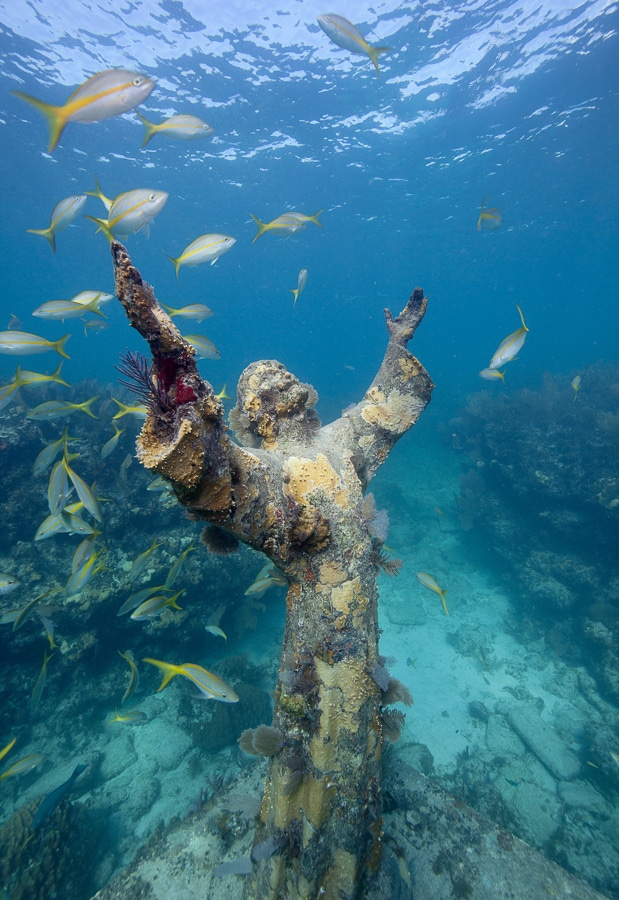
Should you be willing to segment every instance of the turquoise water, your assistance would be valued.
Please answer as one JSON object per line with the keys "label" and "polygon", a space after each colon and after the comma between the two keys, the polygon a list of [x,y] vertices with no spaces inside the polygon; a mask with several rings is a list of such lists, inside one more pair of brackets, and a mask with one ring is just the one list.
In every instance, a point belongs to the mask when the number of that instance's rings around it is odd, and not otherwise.
{"label": "turquoise water", "polygon": [[[205,302],[215,313],[203,323],[182,323],[182,331],[207,334],[222,358],[200,361],[200,373],[231,394],[242,369],[257,358],[280,360],[319,393],[318,414],[325,423],[360,398],[382,359],[386,336],[382,309],[402,309],[414,286],[421,285],[430,301],[412,348],[437,384],[430,408],[379,474],[374,492],[392,517],[390,546],[405,562],[400,578],[381,581],[384,641],[400,654],[395,670],[413,691],[433,691],[399,630],[409,629],[413,644],[426,615],[442,626],[442,610],[429,604],[419,621],[400,610],[403,590],[421,604],[416,570],[427,570],[449,583],[453,607],[446,631],[461,660],[497,684],[493,697],[514,686],[497,677],[523,678],[496,646],[494,660],[480,663],[480,640],[462,637],[474,621],[485,648],[518,637],[533,656],[530,671],[559,666],[557,698],[581,671],[597,681],[606,727],[588,727],[583,679],[570,696],[582,716],[577,732],[561,737],[584,764],[586,787],[605,799],[593,827],[598,846],[617,834],[618,779],[610,752],[619,752],[619,692],[612,686],[619,640],[619,575],[615,563],[619,191],[618,12],[616,3],[344,4],[337,12],[353,20],[370,43],[392,49],[380,58],[380,78],[367,55],[353,55],[332,43],[315,21],[324,9],[313,2],[201,3],[136,2],[113,12],[88,3],[32,4],[18,1],[0,10],[1,159],[4,174],[0,224],[4,266],[0,330],[13,314],[24,330],[55,340],[70,332],[62,374],[72,387],[25,388],[0,410],[1,572],[17,576],[20,589],[0,597],[2,611],[24,606],[39,591],[65,584],[80,537],[63,535],[33,543],[34,532],[48,513],[47,474],[32,476],[32,464],[44,444],[59,437],[66,422],[81,441],[73,468],[102,496],[106,567],[72,606],[52,614],[63,646],[49,663],[49,679],[36,711],[29,708],[46,641],[35,618],[13,633],[10,624],[0,631],[0,748],[16,737],[7,765],[28,753],[48,754],[40,784],[37,771],[1,782],[2,817],[68,778],[90,745],[106,758],[106,778],[84,773],[90,811],[112,808],[122,787],[110,759],[115,737],[103,725],[126,690],[124,665],[115,652],[134,644],[137,657],[201,653],[224,676],[227,657],[247,653],[267,696],[277,669],[278,641],[283,627],[282,589],[275,589],[266,610],[243,611],[251,620],[220,619],[230,633],[226,648],[202,625],[235,592],[240,597],[263,563],[248,550],[237,557],[188,556],[181,604],[189,610],[171,627],[116,619],[115,610],[127,599],[127,567],[157,536],[163,544],[149,572],[156,584],[198,532],[171,500],[146,489],[152,479],[132,460],[137,421],[121,418],[122,438],[104,462],[100,447],[113,435],[111,395],[131,401],[114,368],[125,349],[145,351],[115,298],[103,307],[109,328],[86,335],[80,318],[65,323],[32,317],[32,310],[50,299],[69,299],[85,289],[113,293],[113,273],[107,240],[82,216],[57,236],[54,254],[46,240],[26,231],[45,228],[54,208],[66,196],[94,190],[95,175],[109,198],[138,187],[167,191],[169,201],[148,229],[121,239],[161,301],[173,307]],[[215,130],[205,141],[184,142],[157,135],[142,149],[144,128],[133,112],[88,125],[69,122],[52,153],[43,115],[11,93],[14,89],[62,105],[86,78],[107,68],[128,68],[157,80],[140,112],[156,123],[175,113],[201,116]],[[524,774],[508,775],[501,798],[505,824],[603,891],[618,897],[614,857],[588,868],[585,852],[575,852],[580,823],[575,799],[561,792],[561,836],[543,825],[527,830],[522,800],[508,797]],[[498,814],[481,771],[501,754],[480,751],[480,771],[460,756],[476,740],[448,739],[421,712],[409,711],[408,757],[425,743],[436,756],[435,777],[490,814]],[[166,805],[146,793],[111,835],[107,873],[128,859],[162,816],[185,813],[201,777],[177,804]],[[177,256],[198,234],[222,232],[237,239],[215,265],[181,268],[178,279],[166,255]],[[518,358],[505,367],[505,384],[479,379],[502,338],[521,327],[517,304],[530,330]],[[99,394],[96,420],[74,416],[32,424],[24,413],[39,402],[54,398],[80,402]],[[309,215],[320,209],[320,228],[311,223],[288,238],[268,233],[256,241],[251,212],[265,222],[293,209]],[[60,359],[54,352],[35,356],[0,355],[0,385],[10,383],[18,363],[24,368],[51,373]],[[473,426],[461,410],[482,390],[485,398],[505,397],[511,423],[506,429],[501,401]],[[477,619],[469,598],[477,592],[504,611],[496,620]],[[482,201],[498,209],[503,224],[495,231],[477,229]],[[551,713],[550,686],[526,682],[533,706],[540,690]],[[294,306],[292,292],[301,268],[308,269],[307,285]],[[596,453],[566,458],[564,448],[595,443]],[[171,723],[183,692],[170,688],[167,710]],[[452,696],[451,716],[479,697]],[[104,215],[101,201],[89,195],[84,213]],[[142,674],[149,696],[157,688],[153,672]],[[179,758],[188,766],[193,751],[190,741]],[[607,652],[602,673],[591,658]],[[566,475],[546,491],[552,471]],[[575,399],[571,382],[577,374],[582,384]],[[237,770],[229,748],[224,769]],[[184,736],[190,716],[180,708]]]}

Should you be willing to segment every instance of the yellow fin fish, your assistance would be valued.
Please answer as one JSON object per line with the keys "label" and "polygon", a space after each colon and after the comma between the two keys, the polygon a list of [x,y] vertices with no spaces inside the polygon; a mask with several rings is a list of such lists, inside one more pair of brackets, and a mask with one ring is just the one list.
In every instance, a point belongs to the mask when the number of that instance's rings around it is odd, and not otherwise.
{"label": "yellow fin fish", "polygon": [[137,115],[145,128],[145,134],[142,144],[142,149],[157,134],[168,137],[188,141],[206,138],[214,133],[214,129],[204,121],[198,117],[188,114],[173,115],[159,123],[153,123],[136,110]]}
{"label": "yellow fin fish", "polygon": [[223,400],[229,400],[233,399],[228,395],[226,391],[227,383],[224,383],[223,387],[219,393],[214,395],[214,399]]}
{"label": "yellow fin fish", "polygon": [[47,651],[45,649],[42,667],[40,672],[36,680],[31,696],[31,706],[32,710],[36,709],[43,693],[46,684],[47,676],[47,666],[49,662],[55,654],[53,653],[48,655]]}
{"label": "yellow fin fish", "polygon": [[139,672],[131,651],[126,651],[125,653],[118,651],[119,655],[127,662],[130,668],[130,681],[121,701],[121,705],[126,701],[137,688],[139,684]]}
{"label": "yellow fin fish", "polygon": [[[192,267],[208,261],[213,266],[219,258],[234,246],[236,239],[228,235],[217,233],[210,233],[199,236],[187,246],[178,257],[167,256],[175,266],[177,278],[181,266]],[[175,312],[179,314],[180,310]]]}
{"label": "yellow fin fish", "polygon": [[46,757],[42,754],[38,753],[29,755],[18,760],[0,774],[0,781],[6,778],[27,773],[41,763]]}
{"label": "yellow fin fish", "polygon": [[283,234],[289,236],[305,228],[305,222],[299,219],[299,214],[283,214],[267,223],[260,220],[250,212],[251,217],[257,226],[258,231],[254,237],[252,243],[258,240],[261,236],[269,231],[279,234]]}
{"label": "yellow fin fish", "polygon": [[31,333],[13,330],[0,332],[0,353],[14,355],[26,355],[43,353],[53,349],[61,356],[68,359],[70,358],[66,352],[65,345],[72,335],[68,334],[55,341],[51,341]]}
{"label": "yellow fin fish", "polygon": [[16,742],[16,738],[14,738],[0,751],[0,761],[8,754]]}
{"label": "yellow fin fish", "polygon": [[87,200],[87,196],[84,194],[80,195],[73,195],[63,199],[56,205],[51,215],[50,224],[46,229],[27,229],[27,232],[43,236],[51,245],[53,252],[56,252],[56,246],[55,237],[56,233],[65,229],[74,221],[81,212]]}
{"label": "yellow fin fish", "polygon": [[486,380],[500,380],[504,382],[504,372],[500,372],[498,369],[486,368],[479,372],[480,377]]}
{"label": "yellow fin fish", "polygon": [[176,602],[177,598],[185,591],[182,589],[172,596],[166,596],[165,594],[157,595],[146,600],[130,615],[130,618],[135,621],[151,620],[161,615],[165,608],[172,608],[178,611],[182,609]]}
{"label": "yellow fin fish", "polygon": [[178,675],[182,675],[194,683],[205,699],[214,699],[231,703],[238,702],[239,698],[234,689],[221,678],[198,665],[190,663],[176,665],[151,658],[145,658],[142,660],[159,668],[163,671],[163,678],[158,691],[163,690],[170,681]]}
{"label": "yellow fin fish", "polygon": [[128,405],[117,399],[114,397],[110,397],[119,408],[117,413],[111,418],[114,420],[118,419],[127,415],[130,415],[139,418],[145,418],[147,413],[146,408],[144,404]]}
{"label": "yellow fin fish", "polygon": [[497,208],[486,208],[485,205],[488,195],[487,193],[482,202],[480,213],[477,223],[477,230],[481,231],[482,227],[489,231],[493,231],[499,228],[503,222],[501,214]]}
{"label": "yellow fin fish", "polygon": [[155,82],[146,76],[125,69],[107,69],[92,76],[75,90],[64,105],[56,106],[19,91],[13,91],[14,95],[34,106],[46,118],[50,132],[48,152],[52,152],[57,145],[64,129],[69,122],[93,123],[122,114],[144,102],[153,90]]}
{"label": "yellow fin fish", "polygon": [[525,342],[528,331],[521,308],[517,305],[516,307],[520,316],[522,327],[509,335],[503,340],[495,352],[489,364],[489,369],[497,369],[501,366],[515,359]]}
{"label": "yellow fin fish", "polygon": [[392,48],[385,46],[371,46],[356,27],[348,20],[342,16],[334,14],[324,14],[317,17],[318,23],[322,29],[335,44],[355,54],[365,54],[371,59],[379,76],[380,72],[378,62],[379,55],[388,52]]}
{"label": "yellow fin fish", "polygon": [[296,306],[297,299],[304,289],[306,284],[308,275],[308,271],[306,268],[302,268],[299,272],[298,277],[298,283],[296,289],[290,289],[294,297],[293,306]]}
{"label": "yellow fin fish", "polygon": [[575,401],[577,397],[581,382],[581,375],[576,375],[573,379],[571,383],[572,389],[573,387],[574,393],[573,400]]}
{"label": "yellow fin fish", "polygon": [[147,717],[143,711],[139,710],[132,710],[125,713],[120,713],[116,707],[114,717],[109,720],[109,724],[118,723],[133,723],[145,720]]}
{"label": "yellow fin fish", "polygon": [[439,595],[446,615],[449,615],[445,598],[447,590],[442,590],[432,576],[424,572],[417,572],[416,577],[423,586]]}

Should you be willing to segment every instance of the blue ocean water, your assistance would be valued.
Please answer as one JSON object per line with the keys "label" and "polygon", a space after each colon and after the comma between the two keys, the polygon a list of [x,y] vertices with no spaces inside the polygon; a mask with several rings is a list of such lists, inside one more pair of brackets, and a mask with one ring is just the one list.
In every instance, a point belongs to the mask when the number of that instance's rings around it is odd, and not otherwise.
{"label": "blue ocean water", "polygon": [[[54,340],[71,332],[63,375],[75,388],[70,398],[81,402],[107,384],[116,396],[120,353],[145,349],[115,299],[104,307],[109,329],[86,335],[81,320],[48,323],[31,315],[39,304],[93,289],[114,293],[109,244],[83,217],[57,236],[57,250],[26,229],[44,229],[61,198],[93,190],[96,176],[108,197],[139,187],[166,190],[169,201],[149,229],[122,239],[132,258],[161,301],[174,307],[201,301],[213,309],[214,317],[181,330],[207,334],[222,356],[199,364],[217,392],[226,382],[230,394],[243,368],[256,359],[276,359],[317,389],[321,420],[328,421],[362,395],[380,363],[385,346],[384,307],[398,313],[417,284],[429,298],[427,315],[411,347],[437,383],[432,403],[417,427],[421,449],[415,457],[415,435],[405,437],[390,461],[394,473],[378,483],[397,528],[399,502],[411,482],[411,460],[434,461],[433,483],[439,482],[448,424],[474,392],[540,391],[545,373],[567,382],[599,361],[617,364],[619,255],[619,97],[618,6],[613,0],[595,2],[383,3],[342,3],[336,12],[354,21],[369,42],[392,48],[380,58],[380,77],[367,55],[353,55],[333,44],[316,23],[324,8],[314,0],[207,4],[197,1],[138,0],[119,9],[73,0],[63,3],[17,1],[0,6],[2,214],[3,275],[0,330],[14,314],[24,329]],[[11,93],[15,89],[60,106],[84,79],[104,69],[122,67],[145,73],[157,81],[141,112],[154,122],[182,112],[202,117],[215,129],[212,138],[188,143],[157,136],[142,149],[143,127],[133,112],[87,126],[69,122],[54,152],[47,152],[48,132],[44,117]],[[167,255],[177,256],[190,241],[207,231],[230,234],[237,244],[215,264],[181,269],[177,279]],[[519,305],[530,331],[519,357],[507,366],[504,385],[479,378],[502,339],[520,327]],[[320,216],[321,228],[311,224],[286,239],[269,233],[257,240],[250,213],[268,222],[290,209]],[[0,354],[0,384],[9,383],[17,366],[50,373],[59,361],[55,354],[21,357]],[[477,230],[484,197],[503,217],[497,231]],[[132,557],[151,542],[151,524],[145,518],[126,551]],[[292,297],[300,268],[308,269],[308,281],[295,306]],[[437,500],[441,512],[459,486],[450,467],[448,495]],[[102,203],[89,196],[85,213],[102,216]],[[599,887],[617,890],[610,876],[599,875]],[[415,556],[414,536],[397,554]],[[1,477],[14,488],[6,466]],[[6,742],[12,733],[5,715]]]}

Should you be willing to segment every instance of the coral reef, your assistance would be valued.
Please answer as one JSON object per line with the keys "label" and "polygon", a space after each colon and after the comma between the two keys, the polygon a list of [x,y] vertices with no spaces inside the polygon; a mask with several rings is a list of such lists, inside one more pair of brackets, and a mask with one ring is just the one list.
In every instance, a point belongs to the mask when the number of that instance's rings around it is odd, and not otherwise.
{"label": "coral reef", "polygon": [[506,564],[502,574],[516,585],[521,614],[537,628],[542,628],[552,649],[573,661],[587,664],[609,698],[619,703],[619,565],[615,556],[619,538],[619,458],[616,449],[619,432],[619,366],[599,363],[581,372],[582,392],[575,396],[569,378],[546,376],[539,391],[527,390],[495,396],[486,391],[471,396],[461,414],[449,423],[452,444],[469,459],[462,474],[458,503],[462,528],[483,534],[484,543]]}

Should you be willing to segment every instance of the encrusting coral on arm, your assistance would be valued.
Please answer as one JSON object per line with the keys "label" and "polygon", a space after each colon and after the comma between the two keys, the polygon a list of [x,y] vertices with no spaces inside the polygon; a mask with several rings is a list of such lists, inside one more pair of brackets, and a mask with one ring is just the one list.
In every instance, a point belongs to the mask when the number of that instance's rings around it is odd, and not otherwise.
{"label": "encrusting coral on arm", "polygon": [[274,360],[254,362],[241,375],[230,420],[240,443],[235,443],[228,434],[222,404],[198,373],[193,348],[184,340],[118,242],[112,242],[117,293],[131,323],[149,343],[153,360],[149,369],[132,357],[136,380],[145,394],[148,416],[137,442],[140,462],[169,480],[180,502],[198,517],[266,554],[288,579],[286,626],[275,701],[273,727],[282,739],[271,759],[254,850],[254,871],[245,888],[248,898],[358,897],[378,868],[381,855],[381,757],[385,698],[375,675],[382,664],[378,657],[376,546],[363,510],[363,491],[397,440],[414,424],[429,401],[433,383],[407,346],[425,312],[426,300],[418,287],[398,317],[385,311],[389,340],[381,367],[361,402],[328,426],[321,427],[314,409],[317,394]]}

